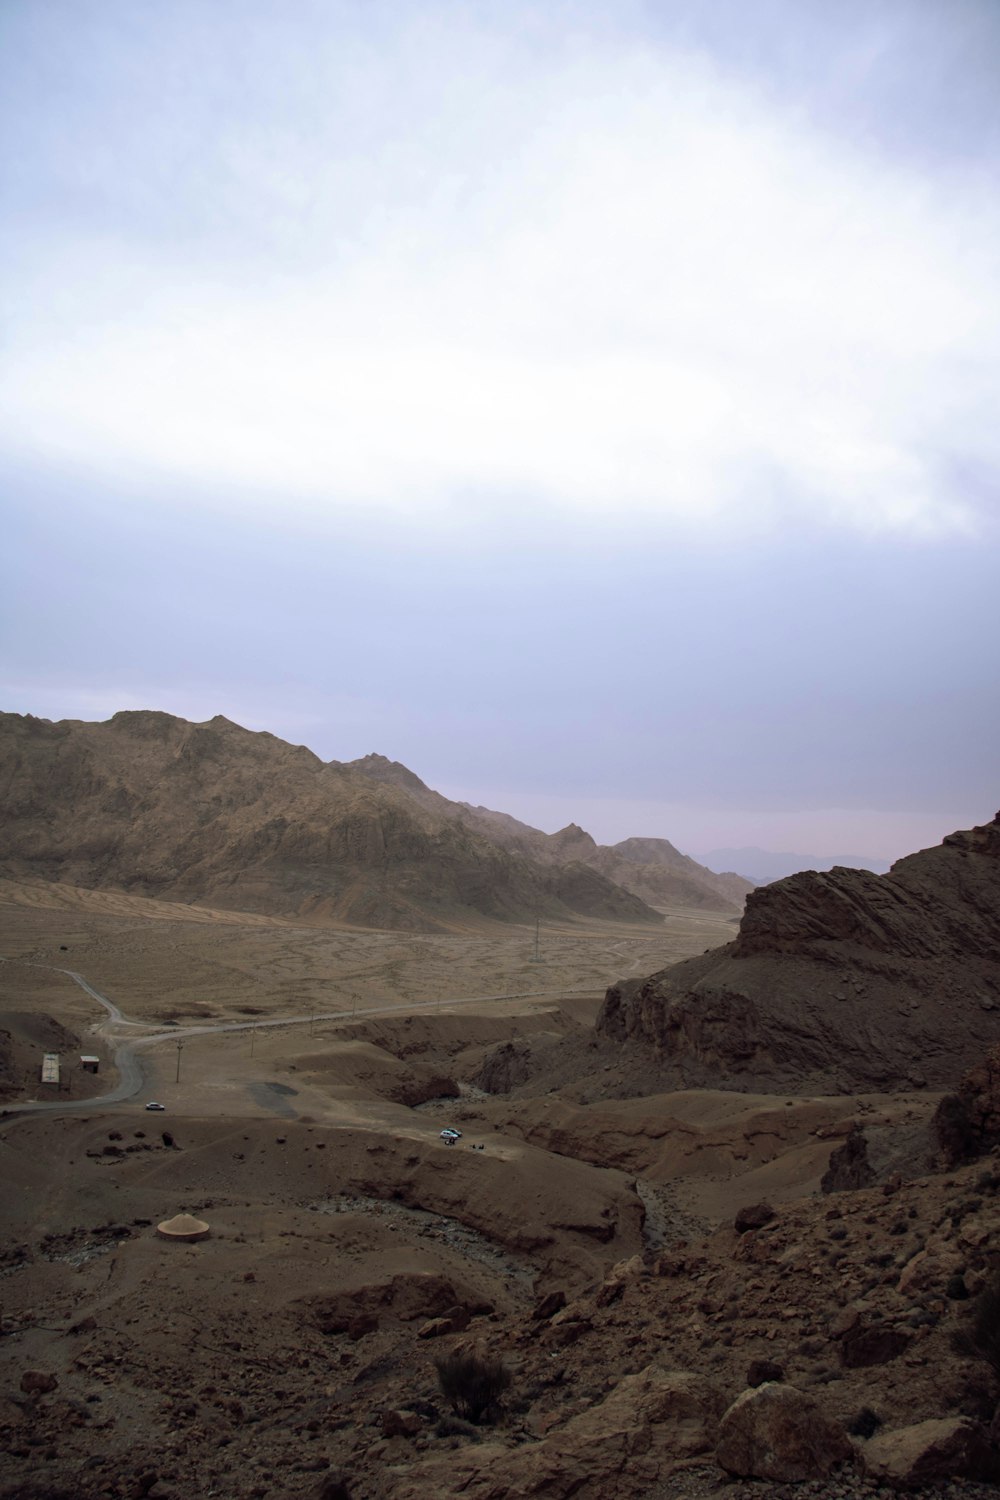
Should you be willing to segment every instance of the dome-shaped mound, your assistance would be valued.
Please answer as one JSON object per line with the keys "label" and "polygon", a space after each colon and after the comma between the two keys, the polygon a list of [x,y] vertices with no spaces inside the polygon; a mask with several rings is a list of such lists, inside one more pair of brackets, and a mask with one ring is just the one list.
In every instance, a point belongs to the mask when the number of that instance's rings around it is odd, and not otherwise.
{"label": "dome-shaped mound", "polygon": [[201,1240],[208,1236],[210,1228],[207,1223],[188,1214],[180,1214],[171,1219],[162,1221],[157,1227],[157,1231],[160,1236],[168,1239],[191,1242]]}

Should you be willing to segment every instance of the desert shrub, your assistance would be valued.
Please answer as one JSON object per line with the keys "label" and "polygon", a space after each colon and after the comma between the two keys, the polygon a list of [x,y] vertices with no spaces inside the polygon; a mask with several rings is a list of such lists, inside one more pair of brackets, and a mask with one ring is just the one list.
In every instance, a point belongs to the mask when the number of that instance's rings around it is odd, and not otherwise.
{"label": "desert shrub", "polygon": [[463,1437],[473,1442],[481,1442],[481,1435],[477,1428],[469,1422],[455,1415],[450,1415],[440,1418],[435,1427],[435,1435],[440,1438],[455,1437]]}
{"label": "desert shrub", "polygon": [[848,1425],[847,1429],[850,1434],[866,1439],[871,1437],[881,1424],[881,1419],[872,1408],[865,1406],[860,1409]]}
{"label": "desert shrub", "polygon": [[494,1411],[512,1381],[512,1374],[502,1359],[466,1350],[457,1350],[438,1358],[434,1361],[442,1394],[449,1402],[456,1415],[475,1424],[480,1422]]}
{"label": "desert shrub", "polygon": [[1000,1269],[995,1267],[982,1290],[972,1302],[968,1324],[955,1335],[955,1347],[961,1353],[984,1360],[989,1366],[996,1378],[1000,1381]]}
{"label": "desert shrub", "polygon": [[933,1126],[938,1142],[947,1162],[951,1165],[974,1159],[979,1154],[980,1144],[975,1124],[971,1116],[967,1101],[960,1094],[951,1094],[941,1099],[933,1120]]}

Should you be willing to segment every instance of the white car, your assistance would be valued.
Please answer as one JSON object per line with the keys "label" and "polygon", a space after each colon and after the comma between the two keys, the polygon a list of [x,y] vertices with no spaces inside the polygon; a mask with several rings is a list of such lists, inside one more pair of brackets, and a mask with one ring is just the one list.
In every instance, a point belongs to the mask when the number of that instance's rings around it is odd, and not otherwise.
{"label": "white car", "polygon": [[165,1106],[161,1103],[155,1101],[151,1101],[145,1105],[146,1111],[155,1111],[160,1112],[165,1111]]}
{"label": "white car", "polygon": [[449,1144],[453,1144],[462,1137],[462,1132],[450,1127],[443,1129],[440,1133],[440,1138]]}

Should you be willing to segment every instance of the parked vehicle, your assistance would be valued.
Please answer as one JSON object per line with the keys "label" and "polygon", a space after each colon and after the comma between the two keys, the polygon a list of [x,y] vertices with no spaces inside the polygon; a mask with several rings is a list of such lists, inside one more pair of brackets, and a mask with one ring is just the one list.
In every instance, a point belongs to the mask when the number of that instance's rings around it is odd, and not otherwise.
{"label": "parked vehicle", "polygon": [[449,1127],[444,1129],[439,1133],[442,1140],[449,1144],[453,1144],[461,1138],[462,1133],[456,1129]]}
{"label": "parked vehicle", "polygon": [[165,1111],[166,1106],[161,1103],[154,1101],[150,1101],[145,1106],[146,1111]]}

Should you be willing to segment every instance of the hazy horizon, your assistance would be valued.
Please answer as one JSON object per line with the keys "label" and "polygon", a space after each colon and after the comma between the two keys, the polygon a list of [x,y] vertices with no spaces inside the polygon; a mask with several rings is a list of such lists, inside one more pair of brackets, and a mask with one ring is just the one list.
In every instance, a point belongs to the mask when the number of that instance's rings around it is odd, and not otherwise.
{"label": "hazy horizon", "polygon": [[1000,726],[996,390],[1000,388],[1000,101],[1000,11],[985,0],[752,1],[511,4],[249,1],[234,12],[186,0],[153,9],[115,0],[11,0],[0,15],[4,206],[0,466],[6,499],[0,699],[12,711],[88,720],[143,706],[201,721],[218,713],[345,761],[377,749],[449,796],[495,807],[550,831],[574,820],[607,844],[632,835],[663,837],[690,853],[728,845],[894,859],[996,812]]}

